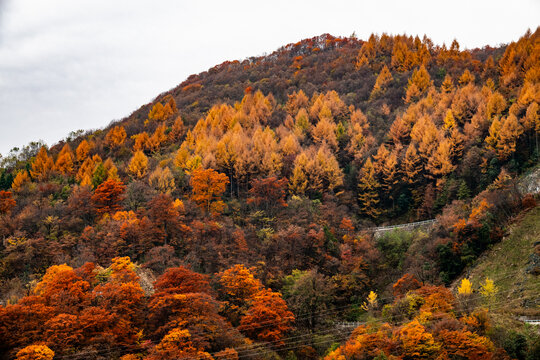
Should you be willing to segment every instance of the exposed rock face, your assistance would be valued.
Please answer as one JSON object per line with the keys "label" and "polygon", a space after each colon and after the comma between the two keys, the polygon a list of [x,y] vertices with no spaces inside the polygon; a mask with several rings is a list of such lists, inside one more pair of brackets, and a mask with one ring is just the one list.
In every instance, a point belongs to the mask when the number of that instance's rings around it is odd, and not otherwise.
{"label": "exposed rock face", "polygon": [[139,283],[144,291],[146,296],[150,296],[154,293],[154,289],[153,284],[155,282],[156,278],[154,274],[151,269],[137,267],[135,271],[136,273],[139,277]]}
{"label": "exposed rock face", "polygon": [[518,184],[518,189],[521,194],[536,194],[540,193],[540,167],[535,169],[532,173],[524,177]]}

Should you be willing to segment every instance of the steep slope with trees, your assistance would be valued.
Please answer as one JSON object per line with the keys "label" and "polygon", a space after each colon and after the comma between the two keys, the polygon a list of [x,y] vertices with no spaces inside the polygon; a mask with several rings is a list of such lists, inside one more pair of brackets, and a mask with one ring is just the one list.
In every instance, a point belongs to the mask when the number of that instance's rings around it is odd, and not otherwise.
{"label": "steep slope with trees", "polygon": [[[367,41],[323,35],[285,46],[269,55],[224,63],[188,79],[124,119],[100,130],[75,132],[49,149],[36,141],[1,158],[0,191],[0,351],[5,358],[172,359],[296,358],[300,359],[413,358],[525,358],[539,353],[539,340],[532,335],[508,345],[490,329],[490,317],[497,313],[496,278],[478,293],[465,282],[453,293],[448,287],[485,252],[504,237],[506,227],[523,211],[537,212],[537,194],[521,194],[514,179],[539,163],[540,33],[538,29],[503,47],[462,50],[456,40],[449,47],[436,45],[427,37],[372,35]],[[389,233],[375,239],[366,228],[435,218],[437,222],[430,233]],[[369,321],[350,336],[336,331],[337,320]],[[144,271],[158,278],[153,285],[143,290],[141,276]],[[530,313],[538,309],[538,299],[528,299]]]}

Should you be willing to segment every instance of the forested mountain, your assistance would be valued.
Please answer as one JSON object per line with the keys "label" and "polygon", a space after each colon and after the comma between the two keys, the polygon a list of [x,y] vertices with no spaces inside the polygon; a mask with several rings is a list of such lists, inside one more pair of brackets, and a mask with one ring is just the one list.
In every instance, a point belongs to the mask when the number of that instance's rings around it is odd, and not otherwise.
{"label": "forested mountain", "polygon": [[[449,47],[436,45],[427,37],[372,35],[367,41],[323,35],[291,44],[265,56],[224,63],[190,78],[106,129],[76,132],[49,148],[36,141],[1,158],[0,193],[0,354],[7,359],[460,359],[535,359],[540,355],[540,336],[522,325],[504,325],[519,315],[540,316],[538,296],[508,297],[514,312],[501,315],[497,282],[487,277],[482,283],[468,282],[467,271],[481,254],[507,235],[507,226],[528,212],[538,222],[537,195],[520,192],[515,180],[539,168],[540,36],[539,28],[508,45],[463,51],[456,40]],[[374,233],[373,227],[436,219],[431,228]],[[540,254],[531,247],[527,283],[538,284]],[[361,321],[352,333],[339,321]],[[449,286],[461,276],[460,286]]]}

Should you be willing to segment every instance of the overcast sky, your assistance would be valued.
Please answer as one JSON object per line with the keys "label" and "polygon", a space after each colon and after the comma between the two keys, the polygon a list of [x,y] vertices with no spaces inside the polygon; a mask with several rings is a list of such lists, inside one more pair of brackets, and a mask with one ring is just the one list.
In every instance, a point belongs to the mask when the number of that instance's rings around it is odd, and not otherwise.
{"label": "overcast sky", "polygon": [[6,154],[12,147],[24,145],[33,140],[41,139],[51,145],[73,130],[103,127],[113,120],[122,118],[160,93],[177,85],[193,73],[198,73],[226,60],[234,60],[269,53],[283,45],[325,33],[346,37],[355,32],[359,38],[365,39],[372,33],[388,33],[427,34],[437,44],[450,43],[455,37],[463,47],[471,48],[510,42],[517,39],[529,28],[535,31],[540,19],[540,0],[486,1],[456,0],[443,2],[437,1],[350,1],[328,0],[295,1],[291,0],[256,1],[62,0],[0,0],[0,153]]}

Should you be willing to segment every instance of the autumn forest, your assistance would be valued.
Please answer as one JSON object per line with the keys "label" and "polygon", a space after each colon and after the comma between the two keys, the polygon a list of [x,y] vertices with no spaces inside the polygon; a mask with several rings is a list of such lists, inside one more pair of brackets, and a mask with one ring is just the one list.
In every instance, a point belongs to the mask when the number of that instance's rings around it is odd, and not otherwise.
{"label": "autumn forest", "polygon": [[[269,55],[222,63],[163,93],[128,116],[100,130],[77,130],[49,148],[39,141],[11,150],[0,162],[0,359],[119,359],[123,360],[210,359],[342,359],[539,359],[540,339],[538,329],[517,319],[540,317],[540,250],[539,225],[540,29],[535,29],[508,45],[461,50],[459,42],[439,46],[426,37],[374,35],[365,40],[326,34],[284,46]],[[520,247],[528,269],[508,268],[500,278],[494,270],[474,279],[475,269],[526,223],[536,247]],[[513,291],[506,279],[520,276],[520,292]]]}

